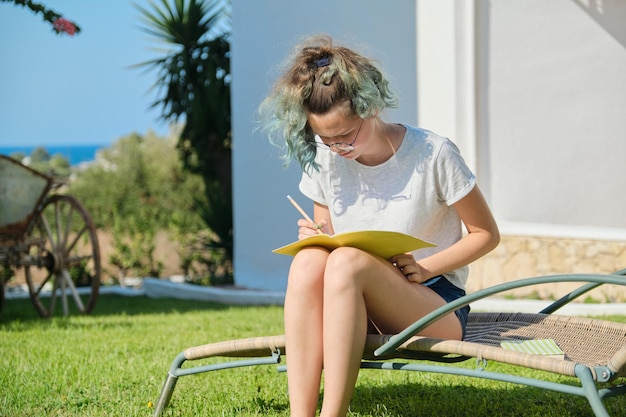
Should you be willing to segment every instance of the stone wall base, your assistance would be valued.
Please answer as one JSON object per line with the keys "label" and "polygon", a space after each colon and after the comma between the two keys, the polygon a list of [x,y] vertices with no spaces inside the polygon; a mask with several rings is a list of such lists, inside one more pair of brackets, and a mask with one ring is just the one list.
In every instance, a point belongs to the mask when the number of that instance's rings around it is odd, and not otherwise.
{"label": "stone wall base", "polygon": [[[526,236],[503,236],[499,246],[483,258],[470,265],[470,276],[467,286],[468,293],[497,284],[530,277],[567,273],[610,273],[626,268],[626,242],[563,238],[530,237]],[[518,298],[528,298],[551,299],[560,297],[581,284],[575,283],[558,283],[510,291],[507,296]],[[609,285],[600,287],[581,297],[589,302],[626,302],[626,286]]]}

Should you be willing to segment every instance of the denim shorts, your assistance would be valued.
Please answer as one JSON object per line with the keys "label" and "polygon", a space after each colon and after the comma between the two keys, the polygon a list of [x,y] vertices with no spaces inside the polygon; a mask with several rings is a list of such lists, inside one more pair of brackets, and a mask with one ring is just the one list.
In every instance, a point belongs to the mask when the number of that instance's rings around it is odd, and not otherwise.
{"label": "denim shorts", "polygon": [[[425,282],[423,284],[435,292],[448,303],[466,295],[466,292],[450,283],[445,277],[441,276],[432,278]],[[461,324],[464,338],[470,309],[469,305],[456,310],[455,312]]]}

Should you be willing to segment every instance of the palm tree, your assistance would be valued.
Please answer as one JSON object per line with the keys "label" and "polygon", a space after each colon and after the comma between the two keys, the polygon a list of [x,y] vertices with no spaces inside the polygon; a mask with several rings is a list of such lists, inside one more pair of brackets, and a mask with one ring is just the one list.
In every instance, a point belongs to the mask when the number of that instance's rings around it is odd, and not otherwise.
{"label": "palm tree", "polygon": [[161,107],[163,119],[169,122],[184,122],[184,127],[178,141],[178,149],[187,170],[202,175],[204,180],[206,198],[197,200],[198,211],[214,236],[207,246],[225,251],[226,258],[232,263],[232,201],[231,146],[230,79],[230,48],[228,32],[219,30],[229,19],[224,0],[161,0],[160,6],[152,2],[152,11],[136,6],[141,13],[145,26],[143,30],[158,41],[167,43],[169,49],[164,57],[137,64],[150,70],[157,70],[158,76],[155,85],[162,94],[151,107]]}

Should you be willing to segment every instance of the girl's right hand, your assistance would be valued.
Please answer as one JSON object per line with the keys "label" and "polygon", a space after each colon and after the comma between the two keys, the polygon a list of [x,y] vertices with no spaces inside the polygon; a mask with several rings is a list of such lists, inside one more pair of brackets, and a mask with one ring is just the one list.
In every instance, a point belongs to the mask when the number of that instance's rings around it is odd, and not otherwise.
{"label": "girl's right hand", "polygon": [[317,230],[321,230],[324,233],[326,233],[325,229],[327,222],[325,219],[321,220],[319,224],[312,222],[308,221],[305,219],[299,219],[297,223],[299,227],[298,234],[298,241],[308,237],[319,234]]}

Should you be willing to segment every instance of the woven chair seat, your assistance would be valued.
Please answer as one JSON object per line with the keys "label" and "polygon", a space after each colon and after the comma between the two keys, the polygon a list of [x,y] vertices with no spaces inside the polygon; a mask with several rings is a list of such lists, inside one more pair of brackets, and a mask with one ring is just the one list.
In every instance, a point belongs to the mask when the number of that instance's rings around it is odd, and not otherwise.
{"label": "woven chair seat", "polygon": [[[380,357],[375,356],[373,352],[389,340],[392,335],[368,335],[367,341],[363,358],[369,360],[408,359],[422,359],[448,361],[443,358],[449,355],[458,355],[461,361],[470,357],[501,362],[575,377],[575,365],[582,364],[591,368],[609,366],[619,376],[626,376],[626,324],[576,317],[540,314],[510,313],[470,313],[465,341],[445,340],[415,336],[391,354]],[[208,344],[187,349],[184,353],[186,359],[191,360],[216,356],[231,357],[257,357],[270,355],[278,350],[286,355],[284,335],[277,335],[233,340]],[[547,337],[552,338],[566,354],[562,359],[507,350],[500,347],[502,341],[543,339]]]}
{"label": "woven chair seat", "polygon": [[565,360],[585,365],[589,367],[604,366],[610,365],[612,361],[621,361],[621,366],[613,371],[625,377],[626,347],[626,324],[578,317],[540,314],[505,313],[473,313],[471,323],[465,341],[499,347],[501,342],[509,340],[530,340],[548,337],[554,340],[565,353]]}
{"label": "woven chair seat", "polygon": [[[420,319],[396,335],[367,335],[361,366],[365,369],[399,370],[443,373],[509,382],[585,397],[588,401],[596,417],[609,417],[602,400],[611,396],[626,395],[626,385],[621,378],[626,377],[626,324],[603,320],[550,314],[577,297],[602,284],[626,285],[626,269],[610,275],[591,274],[583,275],[562,275],[531,278],[493,286],[453,301]],[[189,348],[180,353],[172,363],[155,409],[154,416],[159,416],[168,404],[179,377],[189,375],[247,366],[279,364],[283,355],[287,355],[284,334],[223,341]],[[426,327],[447,314],[474,301],[512,289],[535,285],[568,281],[587,283],[535,314],[521,313],[470,313],[464,341],[447,340],[416,336]],[[552,339],[565,354],[555,356],[519,352],[501,347],[502,342],[535,340]],[[579,387],[567,382],[554,382],[541,375],[527,377],[513,369],[502,372],[487,372],[480,363],[492,361],[578,378]],[[185,361],[222,357],[223,361],[188,368],[182,366]],[[462,366],[448,366],[452,363],[464,361],[474,357],[480,362],[475,370]]]}

